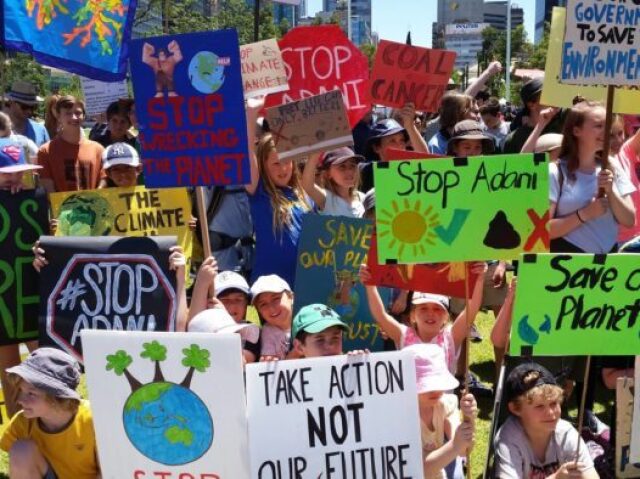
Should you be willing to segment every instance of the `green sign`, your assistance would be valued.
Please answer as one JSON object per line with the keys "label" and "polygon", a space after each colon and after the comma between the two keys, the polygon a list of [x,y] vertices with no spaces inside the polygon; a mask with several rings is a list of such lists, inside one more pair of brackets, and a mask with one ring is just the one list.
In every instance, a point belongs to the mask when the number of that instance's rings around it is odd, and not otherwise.
{"label": "green sign", "polygon": [[376,221],[379,264],[422,263],[500,259],[515,259],[523,252],[549,252],[548,215],[548,163],[544,154],[520,154],[482,157],[455,158],[381,162],[375,163],[376,205]]}
{"label": "green sign", "polygon": [[640,355],[640,262],[637,255],[629,254],[599,255],[579,254],[523,255],[519,268],[517,290],[511,329],[510,352],[514,356],[545,355]]}

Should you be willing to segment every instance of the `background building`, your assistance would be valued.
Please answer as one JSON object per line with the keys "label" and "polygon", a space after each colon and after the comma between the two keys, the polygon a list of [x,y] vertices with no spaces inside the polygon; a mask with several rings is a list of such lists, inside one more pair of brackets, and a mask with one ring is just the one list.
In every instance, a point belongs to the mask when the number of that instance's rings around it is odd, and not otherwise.
{"label": "background building", "polygon": [[[483,18],[484,22],[501,31],[506,30],[507,24],[507,10],[508,2],[505,0],[493,2],[486,2],[484,5],[484,13]],[[522,8],[512,3],[511,8],[511,28],[513,29],[524,24],[524,13]]]}
{"label": "background building", "polygon": [[[357,45],[372,42],[371,31],[371,0],[351,0],[351,41]],[[322,18],[331,17],[336,12],[344,17],[340,22],[343,29],[347,30],[346,25],[346,19],[348,4],[348,0],[323,0],[323,12],[320,14]]]}
{"label": "background building", "polygon": [[535,26],[534,41],[536,44],[540,42],[544,34],[544,28],[545,22],[551,22],[552,11],[554,6],[565,6],[566,2],[563,0],[536,0],[535,21]]}
{"label": "background building", "polygon": [[477,65],[477,55],[482,49],[482,31],[489,26],[487,23],[456,23],[454,24],[449,24],[445,26],[444,41],[444,49],[456,52],[456,59],[454,67],[457,70]]}
{"label": "background building", "polygon": [[446,25],[474,23],[482,23],[484,19],[483,16],[483,0],[438,0],[437,7],[437,21],[432,24],[432,44],[433,48],[445,48],[445,33]]}

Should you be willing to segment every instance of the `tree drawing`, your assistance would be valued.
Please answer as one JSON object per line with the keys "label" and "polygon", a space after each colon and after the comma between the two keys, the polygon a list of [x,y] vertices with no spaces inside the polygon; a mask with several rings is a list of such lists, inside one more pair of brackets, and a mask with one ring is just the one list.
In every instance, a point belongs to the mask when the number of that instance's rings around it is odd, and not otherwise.
{"label": "tree drawing", "polygon": [[143,344],[143,352],[139,355],[143,358],[147,358],[155,362],[155,371],[154,375],[153,382],[164,382],[164,377],[160,366],[160,362],[166,360],[167,348],[163,345],[162,345],[157,341],[155,340],[151,342]]}
{"label": "tree drawing", "polygon": [[135,379],[127,369],[133,361],[132,357],[123,350],[118,350],[115,354],[107,356],[107,363],[106,370],[113,370],[116,375],[120,376],[124,374],[130,385],[133,393],[143,385],[136,379]]}
{"label": "tree drawing", "polygon": [[182,362],[183,366],[190,368],[186,376],[180,385],[186,388],[190,388],[190,384],[194,373],[194,371],[205,372],[210,365],[210,359],[209,361],[210,354],[208,350],[201,349],[198,345],[193,344],[188,348],[184,348],[182,351],[184,355]]}

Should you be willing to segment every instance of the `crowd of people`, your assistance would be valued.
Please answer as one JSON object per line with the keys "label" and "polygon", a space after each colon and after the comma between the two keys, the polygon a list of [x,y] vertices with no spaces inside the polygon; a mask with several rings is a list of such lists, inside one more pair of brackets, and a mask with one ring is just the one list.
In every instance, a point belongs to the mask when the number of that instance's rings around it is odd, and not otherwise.
{"label": "crowd of people", "polygon": [[[374,162],[386,161],[387,148],[458,157],[532,152],[548,154],[551,252],[605,253],[635,249],[640,232],[640,133],[626,130],[623,116],[615,115],[611,131],[605,131],[605,108],[601,103],[575,98],[573,108],[561,109],[541,105],[542,79],[529,80],[521,89],[522,107],[514,117],[484,84],[502,70],[496,61],[465,91],[450,90],[443,96],[439,111],[429,118],[409,104],[382,119],[372,110],[353,130],[354,148],[344,147],[316,154],[300,161],[280,159],[266,121],[259,116],[264,104],[259,98],[246,101],[251,179],[250,184],[206,187],[207,224],[212,256],[201,260],[191,289],[186,292],[184,281],[178,284],[181,305],[177,330],[241,334],[244,363],[340,355],[348,325],[337,313],[323,304],[297,305],[299,312],[293,315],[297,249],[305,214],[375,218],[375,187],[372,172]],[[392,303],[384,304],[365,264],[360,269],[360,280],[366,287],[366,300],[378,326],[395,348],[411,350],[415,357],[425,478],[463,478],[463,458],[473,445],[478,407],[473,395],[493,393],[474,378],[465,378],[464,351],[468,335],[482,341],[472,324],[482,309],[491,311],[496,319],[491,336],[498,366],[505,360],[517,280],[506,273],[513,267],[504,261],[477,262],[471,266],[477,277],[467,304],[431,292],[394,291]],[[106,121],[85,132],[85,106],[83,100],[67,95],[53,95],[43,102],[33,85],[19,80],[6,95],[4,112],[0,113],[0,188],[16,193],[30,184],[25,177],[35,173],[34,186],[49,193],[144,185],[144,153],[136,136],[135,104],[130,99],[117,100],[106,109]],[[7,411],[13,418],[1,438],[0,447],[9,453],[11,478],[99,478],[99,473],[90,409],[77,392],[80,375],[79,363],[59,350],[38,348],[36,342],[28,344],[31,354],[21,363],[18,345],[0,346],[0,370]],[[505,381],[503,402],[509,415],[495,438],[495,478],[598,477],[593,458],[576,428],[563,418],[562,403],[583,389],[584,359],[575,357],[520,359]],[[615,387],[615,379],[633,374],[631,359],[614,357],[601,360],[589,384],[588,421],[599,434],[609,428],[591,412],[595,386]],[[178,247],[169,258],[178,279],[184,279],[184,256]],[[34,267],[40,269],[47,264],[47,252],[34,245]],[[247,320],[250,305],[258,312],[259,326]],[[612,139],[609,158],[602,152],[606,135]],[[69,446],[78,441],[91,446],[79,451]],[[43,105],[44,123],[33,120]],[[459,385],[467,382],[474,387],[460,393]]]}

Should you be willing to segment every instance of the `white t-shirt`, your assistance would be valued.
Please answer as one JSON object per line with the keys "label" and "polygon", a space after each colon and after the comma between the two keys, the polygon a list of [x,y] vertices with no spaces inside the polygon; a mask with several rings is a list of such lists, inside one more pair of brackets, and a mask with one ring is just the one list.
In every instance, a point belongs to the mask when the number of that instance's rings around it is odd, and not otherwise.
{"label": "white t-shirt", "polygon": [[[553,162],[549,165],[549,198],[551,202],[556,203],[556,216],[561,217],[569,215],[588,205],[597,194],[597,180],[600,170],[600,166],[592,173],[583,173],[575,170],[575,180],[570,179],[565,165],[563,162],[563,172],[564,176],[562,190],[559,196],[559,176],[557,163]],[[588,253],[599,254],[609,253],[616,243],[619,227],[610,209],[604,215],[583,224],[562,238]],[[614,172],[614,189],[621,197],[631,194],[635,189],[629,178],[618,165],[617,160],[610,158],[611,166]]]}
{"label": "white t-shirt", "polygon": [[321,215],[342,216],[357,218],[363,217],[365,211],[363,203],[365,195],[361,191],[356,191],[357,200],[356,198],[349,203],[339,196],[328,190],[325,190],[326,194],[325,207],[319,212]]}

